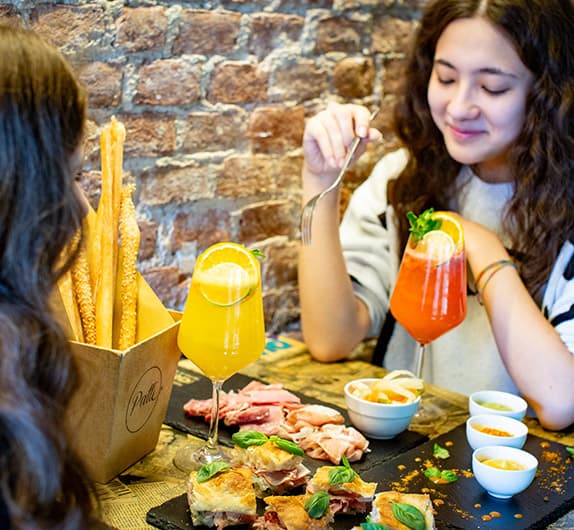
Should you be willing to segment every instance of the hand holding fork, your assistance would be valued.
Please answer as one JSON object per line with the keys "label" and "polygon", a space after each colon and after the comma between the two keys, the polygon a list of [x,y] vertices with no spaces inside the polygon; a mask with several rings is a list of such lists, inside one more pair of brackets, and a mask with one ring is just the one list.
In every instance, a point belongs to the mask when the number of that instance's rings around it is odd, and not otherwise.
{"label": "hand holding fork", "polygon": [[[360,143],[364,138],[360,136],[356,135],[346,155],[342,166],[335,180],[324,190],[310,199],[305,205],[302,211],[301,218],[301,237],[303,245],[311,245],[312,221],[317,203],[327,194],[337,188],[340,183],[352,160]],[[369,118],[371,122],[377,114],[379,109],[377,107],[371,114]],[[369,133],[367,132],[367,138]]]}

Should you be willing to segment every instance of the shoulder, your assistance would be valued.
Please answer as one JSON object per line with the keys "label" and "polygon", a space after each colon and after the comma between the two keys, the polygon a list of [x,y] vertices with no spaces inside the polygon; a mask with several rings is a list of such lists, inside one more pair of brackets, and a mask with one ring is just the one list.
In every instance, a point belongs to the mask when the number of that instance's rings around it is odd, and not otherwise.
{"label": "shoulder", "polygon": [[365,204],[373,204],[378,211],[386,210],[387,202],[386,191],[388,182],[393,179],[399,176],[406,165],[408,158],[408,152],[404,149],[400,149],[387,154],[374,166],[373,170],[369,176],[355,191],[351,200],[353,202],[362,204],[361,208],[365,208]]}
{"label": "shoulder", "polygon": [[402,172],[406,165],[408,160],[408,150],[401,148],[386,154],[375,166],[368,180],[368,181],[381,182],[385,182],[397,177]]}

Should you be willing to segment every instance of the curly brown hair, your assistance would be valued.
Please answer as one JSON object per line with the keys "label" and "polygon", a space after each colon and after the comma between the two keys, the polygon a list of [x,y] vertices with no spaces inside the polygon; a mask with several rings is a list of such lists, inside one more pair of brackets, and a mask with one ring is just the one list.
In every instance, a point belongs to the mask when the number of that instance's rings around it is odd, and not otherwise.
{"label": "curly brown hair", "polygon": [[574,10],[571,0],[435,0],[427,8],[422,17],[406,66],[404,86],[394,111],[394,129],[400,141],[409,152],[409,162],[399,177],[388,184],[388,196],[397,216],[401,250],[405,246],[408,235],[407,211],[411,210],[418,213],[427,208],[447,209],[456,192],[455,181],[461,165],[449,156],[439,129],[434,124],[427,101],[427,92],[437,41],[447,26],[458,18],[482,17],[502,29],[514,46],[523,63],[533,73],[534,81],[527,99],[524,126],[510,150],[509,159],[514,177],[514,193],[505,210],[503,225],[511,240],[509,251],[519,260],[522,279],[532,295],[538,295],[547,280],[562,245],[572,236],[574,228],[574,183],[573,179],[574,137]]}
{"label": "curly brown hair", "polygon": [[66,407],[78,383],[77,372],[66,337],[51,309],[51,298],[58,280],[70,264],[72,257],[64,262],[61,254],[80,227],[86,210],[74,182],[74,159],[83,138],[87,103],[85,91],[76,79],[71,68],[58,51],[31,31],[0,25],[0,472],[0,527],[15,530],[84,530],[93,526],[95,495],[82,464],[70,449],[64,423]]}

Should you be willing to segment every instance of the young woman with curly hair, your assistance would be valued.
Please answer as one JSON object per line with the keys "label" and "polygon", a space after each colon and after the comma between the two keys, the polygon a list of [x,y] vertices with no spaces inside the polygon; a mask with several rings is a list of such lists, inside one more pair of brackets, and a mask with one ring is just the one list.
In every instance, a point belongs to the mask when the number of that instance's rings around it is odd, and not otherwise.
{"label": "young woman with curly hair", "polygon": [[[569,0],[434,0],[427,6],[418,28],[394,114],[394,129],[402,148],[385,156],[354,194],[339,228],[337,193],[326,197],[318,206],[313,223],[313,244],[301,248],[299,274],[303,333],[312,354],[324,362],[344,359],[363,338],[380,335],[375,353],[389,369],[414,368],[416,345],[387,309],[408,234],[407,211],[418,214],[430,207],[456,212],[464,229],[470,284],[485,270],[490,271],[486,285],[482,281],[481,305],[475,296],[469,296],[466,321],[429,345],[423,376],[424,380],[467,394],[480,389],[501,389],[523,394],[545,428],[561,429],[574,422],[574,134],[574,6]],[[369,126],[369,111],[362,106],[332,104],[307,122],[304,136],[303,201],[307,200],[332,181],[355,134],[364,138],[361,149],[369,142],[380,140],[380,133]],[[519,268],[492,265],[512,259]]]}
{"label": "young woman with curly hair", "polygon": [[81,464],[71,452],[64,430],[65,407],[76,386],[76,372],[66,337],[51,311],[50,300],[58,279],[71,264],[62,260],[62,252],[78,229],[85,210],[74,180],[77,171],[86,113],[86,97],[70,68],[57,50],[29,31],[0,26],[0,528],[10,530],[75,530],[91,528],[94,494]]}

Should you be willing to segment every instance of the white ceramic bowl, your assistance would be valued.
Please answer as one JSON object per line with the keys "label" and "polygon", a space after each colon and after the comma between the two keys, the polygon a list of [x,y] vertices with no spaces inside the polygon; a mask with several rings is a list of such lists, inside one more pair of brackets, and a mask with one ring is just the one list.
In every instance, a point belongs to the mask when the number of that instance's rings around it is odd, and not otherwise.
{"label": "white ceramic bowl", "polygon": [[[473,450],[486,446],[494,446],[498,445],[511,447],[522,448],[526,440],[528,432],[528,427],[520,421],[513,418],[498,415],[488,414],[484,415],[471,416],[466,422],[466,436],[469,444]],[[488,433],[476,428],[481,427],[494,429],[508,433],[511,436],[506,436]]]}
{"label": "white ceramic bowl", "polygon": [[[472,471],[477,481],[491,496],[501,499],[507,499],[525,490],[531,483],[535,475],[538,465],[538,460],[531,454],[524,450],[512,447],[498,446],[488,446],[474,450],[472,457]],[[484,461],[491,459],[499,459],[516,462],[525,468],[517,470],[501,469],[487,465]]]}
{"label": "white ceramic bowl", "polygon": [[[510,417],[518,420],[522,420],[526,413],[527,408],[527,404],[525,400],[519,396],[506,392],[491,390],[485,390],[472,393],[469,397],[469,411],[471,416],[485,414],[491,414]],[[503,410],[495,408],[490,404],[495,404],[499,406],[507,408],[507,410]]]}
{"label": "white ceramic bowl", "polygon": [[413,402],[405,404],[385,404],[368,401],[353,395],[350,390],[353,386],[359,383],[369,384],[379,380],[375,378],[355,379],[344,386],[345,399],[350,420],[356,428],[369,438],[380,439],[390,439],[407,429],[419,406],[420,396]]}

